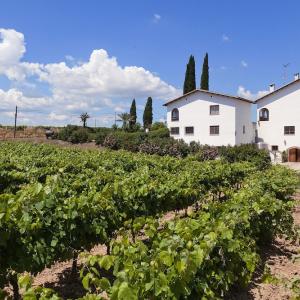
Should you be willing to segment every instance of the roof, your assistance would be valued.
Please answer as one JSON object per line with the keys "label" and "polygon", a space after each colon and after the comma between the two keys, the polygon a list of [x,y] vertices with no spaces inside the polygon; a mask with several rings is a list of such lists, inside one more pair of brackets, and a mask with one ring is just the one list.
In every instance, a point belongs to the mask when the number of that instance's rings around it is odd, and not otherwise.
{"label": "roof", "polygon": [[295,83],[300,82],[300,78],[295,80],[294,80],[287,84],[279,88],[274,90],[273,92],[269,92],[269,93],[259,98],[255,101],[253,102],[256,103],[261,100],[282,90],[289,86],[293,85]]}
{"label": "roof", "polygon": [[232,98],[237,100],[244,101],[250,103],[255,103],[252,101],[241,97],[224,94],[216,92],[200,89],[196,89],[192,91],[181,96],[176,98],[169,101],[162,105],[165,106],[166,106],[174,102],[192,94],[196,92],[201,92],[213,95],[224,96],[222,97]]}

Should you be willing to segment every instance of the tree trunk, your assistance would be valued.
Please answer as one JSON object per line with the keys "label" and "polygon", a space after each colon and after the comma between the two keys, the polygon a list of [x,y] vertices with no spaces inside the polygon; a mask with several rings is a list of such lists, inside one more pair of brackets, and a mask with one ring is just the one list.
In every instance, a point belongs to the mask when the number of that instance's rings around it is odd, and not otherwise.
{"label": "tree trunk", "polygon": [[77,275],[77,266],[78,256],[78,252],[76,251],[73,252],[73,257],[72,266],[71,275],[72,277],[76,277]]}
{"label": "tree trunk", "polygon": [[19,300],[20,298],[18,282],[17,278],[17,274],[11,274],[9,277],[9,283],[12,285],[13,289],[13,299],[15,300]]}

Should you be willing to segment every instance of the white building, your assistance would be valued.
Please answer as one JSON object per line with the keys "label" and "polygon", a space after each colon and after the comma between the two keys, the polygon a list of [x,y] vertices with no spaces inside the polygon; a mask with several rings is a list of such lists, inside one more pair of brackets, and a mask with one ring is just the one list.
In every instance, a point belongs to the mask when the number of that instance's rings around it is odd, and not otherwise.
{"label": "white building", "polygon": [[251,120],[251,109],[253,102],[244,98],[203,90],[197,89],[191,92],[170,101],[163,105],[167,107],[167,121],[168,127],[172,136],[177,139],[182,139],[188,143],[194,141],[214,146],[229,145],[237,145],[247,143],[253,143],[255,139],[253,124]]}
{"label": "white building", "polygon": [[299,74],[296,74],[294,81],[280,88],[275,89],[275,85],[270,85],[270,93],[262,97],[255,101],[257,105],[257,141],[262,148],[266,148],[273,152],[277,151],[281,152],[287,150],[289,161],[296,161],[300,162],[300,83]]}

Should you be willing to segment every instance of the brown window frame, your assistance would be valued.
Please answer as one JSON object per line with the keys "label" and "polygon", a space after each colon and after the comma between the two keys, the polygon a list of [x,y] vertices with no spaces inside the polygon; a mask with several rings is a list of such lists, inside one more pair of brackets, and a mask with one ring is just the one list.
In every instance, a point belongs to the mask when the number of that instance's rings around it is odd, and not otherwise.
{"label": "brown window frame", "polygon": [[259,121],[269,121],[269,110],[267,108],[263,108],[259,110]]}
{"label": "brown window frame", "polygon": [[[210,105],[210,109],[209,114],[212,115],[219,115],[220,113],[220,105]],[[217,111],[212,109],[217,108],[218,108]]]}
{"label": "brown window frame", "polygon": [[[220,133],[220,126],[218,125],[212,125],[211,127],[210,125],[209,131],[210,135],[215,136],[219,135]],[[216,128],[217,129],[217,133],[213,132]]]}
{"label": "brown window frame", "polygon": [[[194,134],[194,127],[192,126],[188,126],[186,127],[185,128],[185,134],[190,134],[188,135],[193,134]],[[188,130],[189,130],[191,129],[191,130],[189,133]]]}
{"label": "brown window frame", "polygon": [[174,108],[171,112],[171,121],[179,121],[179,112],[178,108]]}
{"label": "brown window frame", "polygon": [[295,126],[284,126],[284,135],[295,135]]}
{"label": "brown window frame", "polygon": [[[173,135],[179,135],[180,131],[179,127],[170,127],[170,134]],[[175,130],[176,130],[176,132],[171,132]]]}

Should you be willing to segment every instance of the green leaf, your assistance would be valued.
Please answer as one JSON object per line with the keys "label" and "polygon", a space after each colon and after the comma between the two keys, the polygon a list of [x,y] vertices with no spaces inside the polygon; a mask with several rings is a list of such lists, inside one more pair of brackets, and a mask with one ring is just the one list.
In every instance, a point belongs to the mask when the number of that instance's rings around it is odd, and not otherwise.
{"label": "green leaf", "polygon": [[108,279],[106,278],[101,278],[99,282],[99,284],[102,290],[106,291],[107,290],[111,287],[111,285]]}
{"label": "green leaf", "polygon": [[89,283],[91,275],[92,274],[87,273],[89,274],[87,274],[83,277],[82,282],[83,287],[87,290],[89,290]]}
{"label": "green leaf", "polygon": [[137,300],[138,298],[136,292],[133,288],[129,287],[128,283],[126,282],[122,282],[120,286],[118,292],[118,300]]}
{"label": "green leaf", "polygon": [[99,262],[100,267],[106,270],[109,270],[113,264],[114,260],[114,257],[112,256],[106,255],[102,257]]}

